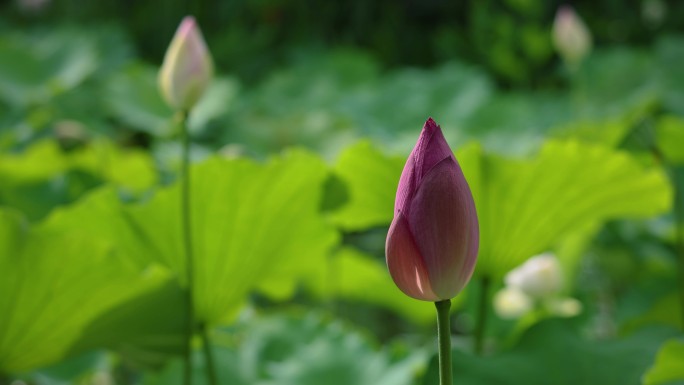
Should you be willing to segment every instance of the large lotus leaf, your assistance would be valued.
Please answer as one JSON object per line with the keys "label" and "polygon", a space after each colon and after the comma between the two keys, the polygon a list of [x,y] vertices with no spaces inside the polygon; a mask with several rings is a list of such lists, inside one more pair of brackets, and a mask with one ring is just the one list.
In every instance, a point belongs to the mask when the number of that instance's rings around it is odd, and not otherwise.
{"label": "large lotus leaf", "polygon": [[654,100],[658,100],[662,93],[659,76],[662,72],[656,61],[655,56],[650,52],[623,47],[600,50],[591,55],[578,73],[573,78],[573,101],[578,112],[582,117],[597,118],[603,118],[623,115],[626,111]]}
{"label": "large lotus leaf", "polygon": [[[194,300],[198,322],[216,323],[228,316],[244,302],[248,293],[270,277],[291,270],[291,265],[306,261],[312,264],[322,263],[337,240],[337,232],[326,222],[319,212],[323,184],[328,172],[320,158],[304,152],[295,151],[273,159],[264,165],[250,160],[212,158],[191,168],[191,194],[192,238],[194,262]],[[101,190],[91,195],[76,214],[71,215],[71,227],[81,222],[92,223],[82,232],[101,237],[112,237],[125,254],[133,257],[142,268],[152,261],[161,263],[173,271],[181,284],[186,285],[186,268],[180,217],[180,191],[179,182],[160,190],[147,202],[121,206],[112,190]],[[107,220],[95,221],[99,217]]]}
{"label": "large lotus leaf", "polygon": [[[586,338],[572,325],[573,320],[563,320],[553,319],[536,324],[524,334],[519,344],[510,350],[502,352],[486,357],[477,356],[454,348],[452,360],[454,376],[461,382],[473,385],[486,384],[512,385],[516,384],[537,385],[595,384],[608,385],[639,385],[642,374],[648,367],[661,343],[676,334],[675,330],[667,328],[644,329],[624,339],[593,341]],[[438,383],[436,356],[431,362],[424,380],[425,385]]]}
{"label": "large lotus leaf", "polygon": [[401,293],[392,280],[385,264],[357,250],[350,248],[342,248],[333,256],[329,259],[328,264],[320,274],[310,277],[308,283],[314,293],[324,296],[370,304],[394,311],[417,323],[428,324],[435,320],[435,309],[431,304],[409,298]]}
{"label": "large lotus leaf", "polygon": [[600,118],[581,115],[568,117],[568,121],[554,128],[551,132],[554,138],[565,139],[571,139],[606,145],[612,147],[616,147],[621,144],[635,126],[646,117],[653,115],[658,106],[652,100],[648,99],[620,113],[613,114]]}
{"label": "large lotus leaf", "polygon": [[66,152],[60,149],[58,144],[53,141],[45,140],[36,143],[21,153],[6,153],[0,156],[0,175],[10,183],[27,183],[50,179],[69,170],[76,170],[89,173],[105,181],[112,182],[134,192],[141,192],[151,187],[156,183],[157,179],[152,158],[142,151],[131,149],[122,149],[107,141],[95,141],[90,143],[82,148]]}
{"label": "large lotus leaf", "polygon": [[667,161],[677,164],[684,164],[684,119],[674,116],[665,116],[660,119],[656,128],[656,139],[658,148],[663,154]]}
{"label": "large lotus leaf", "polygon": [[[107,348],[123,352],[128,360],[144,366],[155,366],[164,362],[170,355],[183,353],[186,329],[185,304],[185,295],[183,290],[174,279],[169,278],[165,281],[125,302],[112,306],[95,317],[84,327],[78,339],[74,341],[69,351],[75,353],[96,348]],[[111,186],[105,186],[86,195],[74,204],[56,209],[41,225],[69,232],[76,232],[102,243],[107,243],[109,248],[128,258],[128,263],[135,269],[142,271],[151,271],[158,270],[170,277],[168,269],[139,258],[140,247],[145,247],[130,229],[124,210],[126,206],[121,201],[115,189]]]}
{"label": "large lotus leaf", "polygon": [[[421,349],[407,353],[407,347],[394,346],[395,349],[379,349],[360,332],[342,323],[314,314],[293,315],[282,314],[277,316],[253,317],[231,328],[230,335],[218,332],[214,337],[216,343],[213,347],[219,382],[225,384],[248,385],[304,385],[325,383],[331,385],[406,385],[413,384],[417,373],[425,359],[425,352]],[[142,382],[146,385],[180,385],[182,380],[182,363],[173,360],[164,370],[157,374],[149,374]],[[203,357],[196,356],[195,382],[200,385],[207,384]],[[238,349],[229,341],[240,341]]]}
{"label": "large lotus leaf", "polygon": [[682,318],[682,313],[680,309],[681,305],[681,298],[678,292],[671,292],[656,300],[653,300],[652,306],[635,317],[626,321],[622,328],[622,333],[631,333],[646,326],[655,324],[664,325],[668,325],[672,327],[679,327],[684,321]]}
{"label": "large lotus leaf", "polygon": [[93,238],[72,229],[56,227],[46,223],[30,229],[17,214],[4,210],[0,214],[0,267],[4,277],[0,283],[0,372],[9,373],[22,372],[54,362],[73,352],[70,347],[80,336],[86,326],[93,320],[108,310],[158,286],[167,278],[160,270],[153,270],[142,272],[114,251],[109,242]]}
{"label": "large lotus leaf", "polygon": [[111,182],[132,193],[141,193],[156,184],[157,178],[152,158],[142,151],[121,149],[106,141],[95,141],[82,148],[67,152],[61,150],[55,141],[44,140],[35,144],[22,153],[6,153],[0,156],[0,178],[4,181],[0,186],[0,203],[14,207],[22,211],[32,220],[41,218],[55,207],[72,202],[86,191],[104,182]]}
{"label": "large lotus leaf", "polygon": [[[672,193],[662,169],[647,169],[628,153],[600,146],[571,141],[548,141],[536,156],[528,160],[503,158],[483,153],[478,146],[467,146],[457,153],[457,158],[465,174],[476,201],[481,234],[479,259],[476,271],[483,275],[500,276],[533,255],[544,251],[569,234],[595,223],[615,218],[652,216],[670,209]],[[386,200],[384,204],[364,205],[364,209],[356,211],[356,223],[379,223],[383,217],[386,225],[392,218],[391,204],[396,187],[400,174],[400,170],[382,165],[390,163],[390,158],[359,152],[354,164],[344,173],[360,172],[357,165],[363,165],[363,169],[380,170],[386,174],[374,176],[376,180],[389,182],[364,184],[366,180],[360,177],[348,178],[349,190],[375,197],[362,199]],[[354,207],[354,195],[351,193],[350,202],[339,209],[344,214],[345,207]]]}
{"label": "large lotus leaf", "polygon": [[[664,172],[659,169],[647,169],[627,153],[603,147],[571,141],[550,141],[544,145],[539,154],[530,161],[513,162],[490,156],[483,162],[479,177],[483,187],[481,196],[476,198],[481,231],[481,245],[477,271],[484,275],[500,275],[516,266],[532,255],[542,252],[563,236],[596,222],[614,218],[648,217],[667,211],[671,205],[672,192]],[[474,170],[465,169],[468,179]]]}
{"label": "large lotus leaf", "polygon": [[187,335],[186,298],[185,293],[174,280],[169,280],[119,305],[112,307],[95,318],[84,328],[79,338],[70,348],[71,353],[106,348],[116,351],[125,356],[127,361],[143,367],[158,367],[165,363],[173,356],[180,356],[184,351]]}
{"label": "large lotus leaf", "polygon": [[[466,140],[475,140],[483,144],[486,149],[500,154],[513,155],[526,154],[540,146],[550,129],[566,122],[571,119],[572,115],[571,107],[567,97],[559,93],[528,94],[510,92],[497,94],[485,103],[464,121],[451,123],[443,122],[445,136],[450,143],[462,143]],[[459,127],[455,132],[448,127]]]}
{"label": "large lotus leaf", "polygon": [[3,35],[0,39],[0,97],[12,105],[26,107],[32,104],[43,102],[64,91],[75,87],[92,74],[97,68],[97,51],[92,40],[82,34],[70,33],[56,33],[35,38],[17,33]]}
{"label": "large lotus leaf", "polygon": [[398,183],[398,179],[406,160],[399,157],[387,157],[369,142],[363,141],[345,149],[340,155],[334,166],[334,172],[347,186],[347,202],[331,215],[331,220],[345,230],[360,230],[375,226],[383,226],[392,221],[395,194]]}
{"label": "large lotus leaf", "polygon": [[103,87],[104,102],[108,112],[129,126],[157,136],[168,135],[172,126],[170,118],[173,114],[172,110],[164,101],[160,93],[157,81],[158,69],[154,67],[138,63],[131,63],[121,71],[113,74],[107,79]]}
{"label": "large lotus leaf", "polygon": [[656,357],[654,365],[644,374],[643,381],[643,385],[660,385],[669,384],[671,385],[684,384],[684,350],[684,340],[680,339],[670,339],[663,344]]}

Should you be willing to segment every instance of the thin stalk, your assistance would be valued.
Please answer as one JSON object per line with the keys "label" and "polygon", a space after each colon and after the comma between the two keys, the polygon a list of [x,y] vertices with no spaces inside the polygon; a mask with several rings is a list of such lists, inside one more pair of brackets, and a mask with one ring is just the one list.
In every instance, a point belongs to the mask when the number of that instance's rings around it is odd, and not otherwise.
{"label": "thin stalk", "polygon": [[191,213],[190,204],[191,200],[190,185],[190,139],[187,125],[188,111],[182,111],[180,115],[180,127],[182,142],[181,181],[181,216],[183,241],[185,257],[186,273],[186,318],[187,323],[186,330],[186,343],[184,355],[185,364],[184,367],[184,385],[192,385],[192,374],[193,370],[192,355],[192,341],[194,334],[194,295],[193,291],[194,279],[194,272],[192,246]]}
{"label": "thin stalk", "polygon": [[489,292],[491,281],[489,277],[481,277],[481,289],[479,294],[479,298],[477,318],[477,322],[475,326],[474,350],[476,354],[481,355],[483,351],[488,312],[489,296]]}
{"label": "thin stalk", "polygon": [[437,312],[438,348],[439,372],[440,385],[452,385],[453,383],[452,379],[451,342],[450,319],[449,311],[452,302],[448,299],[441,301],[435,302]]}
{"label": "thin stalk", "polygon": [[684,332],[684,237],[681,233],[684,231],[680,225],[678,231],[680,233],[678,237],[678,249],[679,257],[678,255],[679,263],[679,278],[680,300],[680,309],[681,313],[680,316],[681,324],[681,328]]}
{"label": "thin stalk", "polygon": [[201,338],[202,336],[202,342],[205,359],[206,370],[206,374],[209,385],[219,385],[213,352],[209,335],[208,330],[205,324],[202,324],[200,328]]}

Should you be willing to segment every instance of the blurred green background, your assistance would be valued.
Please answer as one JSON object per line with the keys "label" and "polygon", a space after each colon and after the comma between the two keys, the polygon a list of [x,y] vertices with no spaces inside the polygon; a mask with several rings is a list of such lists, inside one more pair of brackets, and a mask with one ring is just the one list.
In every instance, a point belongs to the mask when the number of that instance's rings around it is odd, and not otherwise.
{"label": "blurred green background", "polygon": [[[393,213],[394,192],[405,160],[429,115],[440,124],[465,173],[478,206],[481,235],[480,259],[469,287],[453,301],[454,379],[458,384],[684,384],[684,2],[674,0],[578,1],[571,3],[591,34],[592,48],[577,64],[565,61],[551,35],[557,11],[565,2],[534,0],[461,1],[190,1],[180,2],[25,0],[0,3],[0,384],[181,384],[185,323],[184,266],[179,215],[180,144],[173,111],[163,102],[157,87],[157,73],[165,51],[183,15],[196,16],[218,69],[214,81],[190,116],[195,270],[195,384],[208,384],[205,348],[210,346],[220,384],[296,385],[319,384],[437,384],[434,305],[405,297],[394,285],[384,264],[384,241]],[[562,277],[549,283],[528,264],[519,269],[527,281],[547,288],[537,297],[512,286],[508,273],[541,252],[553,255],[551,269]],[[483,353],[473,351],[473,336],[481,325],[485,336]]]}

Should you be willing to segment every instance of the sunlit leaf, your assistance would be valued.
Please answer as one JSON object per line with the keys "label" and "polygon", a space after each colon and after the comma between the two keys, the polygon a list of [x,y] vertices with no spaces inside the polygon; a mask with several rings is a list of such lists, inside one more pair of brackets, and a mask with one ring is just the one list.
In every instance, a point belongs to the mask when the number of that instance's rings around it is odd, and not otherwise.
{"label": "sunlit leaf", "polygon": [[71,353],[71,346],[91,321],[109,309],[158,285],[166,279],[164,274],[158,270],[142,272],[119,254],[115,253],[110,243],[89,237],[84,234],[46,224],[31,229],[17,216],[8,211],[0,211],[0,269],[5,277],[0,282],[0,339],[0,372],[9,373],[21,372],[54,362]]}
{"label": "sunlit leaf", "polygon": [[684,340],[680,339],[672,339],[665,342],[660,349],[656,357],[654,365],[644,374],[643,381],[643,385],[651,385],[672,384],[677,380],[677,384],[684,383],[684,365],[681,364],[684,362]]}
{"label": "sunlit leaf", "polygon": [[[290,265],[309,260],[314,264],[325,259],[337,239],[337,233],[318,212],[327,169],[320,159],[307,153],[295,151],[262,164],[245,159],[228,160],[212,158],[192,168],[191,206],[194,267],[194,297],[198,322],[216,323],[231,315],[243,303],[249,293],[276,271],[288,271]],[[149,201],[138,204],[121,206],[111,192],[101,191],[102,197],[93,197],[92,204],[83,208],[75,217],[90,222],[94,216],[108,219],[95,223],[83,232],[115,238],[117,246],[143,266],[153,261],[168,267],[182,284],[186,285],[186,267],[180,218],[180,188],[178,182],[171,187],[159,190]]]}
{"label": "sunlit leaf", "polygon": [[365,141],[347,148],[339,157],[334,167],[334,171],[347,186],[347,202],[331,215],[333,222],[346,230],[358,230],[380,225],[385,225],[392,221],[395,192],[398,185],[398,178],[406,161],[400,157],[387,157],[369,143]]}
{"label": "sunlit leaf", "polygon": [[354,302],[370,304],[392,310],[417,323],[426,324],[434,321],[435,313],[433,304],[415,300],[406,296],[396,287],[389,274],[385,263],[378,261],[371,257],[351,248],[343,248],[331,257],[325,271],[318,275],[310,278],[309,284],[313,286],[313,290],[320,295],[327,295],[331,298],[345,299]]}
{"label": "sunlit leaf", "polygon": [[663,154],[668,162],[679,164],[684,163],[684,120],[675,116],[665,116],[660,119],[656,128],[656,139],[658,148]]}
{"label": "sunlit leaf", "polygon": [[516,266],[532,255],[542,252],[565,234],[599,221],[623,217],[649,217],[667,211],[671,206],[671,189],[662,170],[645,168],[627,153],[572,141],[566,142],[551,141],[546,144],[535,158],[529,161],[514,162],[494,157],[487,157],[480,170],[464,169],[467,179],[473,175],[483,186],[482,195],[475,196],[480,220],[481,238],[480,255],[476,272],[485,275],[500,275]]}

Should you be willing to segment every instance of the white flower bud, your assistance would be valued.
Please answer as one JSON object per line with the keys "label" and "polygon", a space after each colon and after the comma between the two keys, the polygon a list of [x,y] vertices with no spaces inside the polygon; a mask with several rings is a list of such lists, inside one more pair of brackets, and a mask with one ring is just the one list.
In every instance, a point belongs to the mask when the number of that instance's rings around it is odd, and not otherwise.
{"label": "white flower bud", "polygon": [[213,74],[213,65],[211,57],[205,42],[194,18],[188,15],[183,20],[175,34],[171,43],[167,50],[159,75],[159,83],[163,97],[176,110],[188,111],[194,106],[206,89]]}
{"label": "white flower bud", "polygon": [[506,287],[497,292],[494,298],[494,308],[496,312],[501,318],[508,319],[513,319],[521,317],[530,311],[533,306],[532,299],[530,298],[523,292],[517,288],[513,287]]}
{"label": "white flower bud", "polygon": [[556,293],[562,288],[563,282],[561,267],[556,257],[550,253],[545,253],[531,258],[521,265],[507,274],[504,280],[508,286],[517,288],[529,296],[536,299],[547,297]]}
{"label": "white flower bud", "polygon": [[573,317],[581,313],[583,307],[581,302],[579,300],[572,298],[562,298],[550,301],[547,305],[550,311],[554,314],[561,317]]}
{"label": "white flower bud", "polygon": [[582,60],[588,55],[592,47],[592,39],[591,34],[587,27],[572,7],[566,5],[559,8],[554,21],[552,34],[554,46],[568,66],[573,67],[577,67]]}

